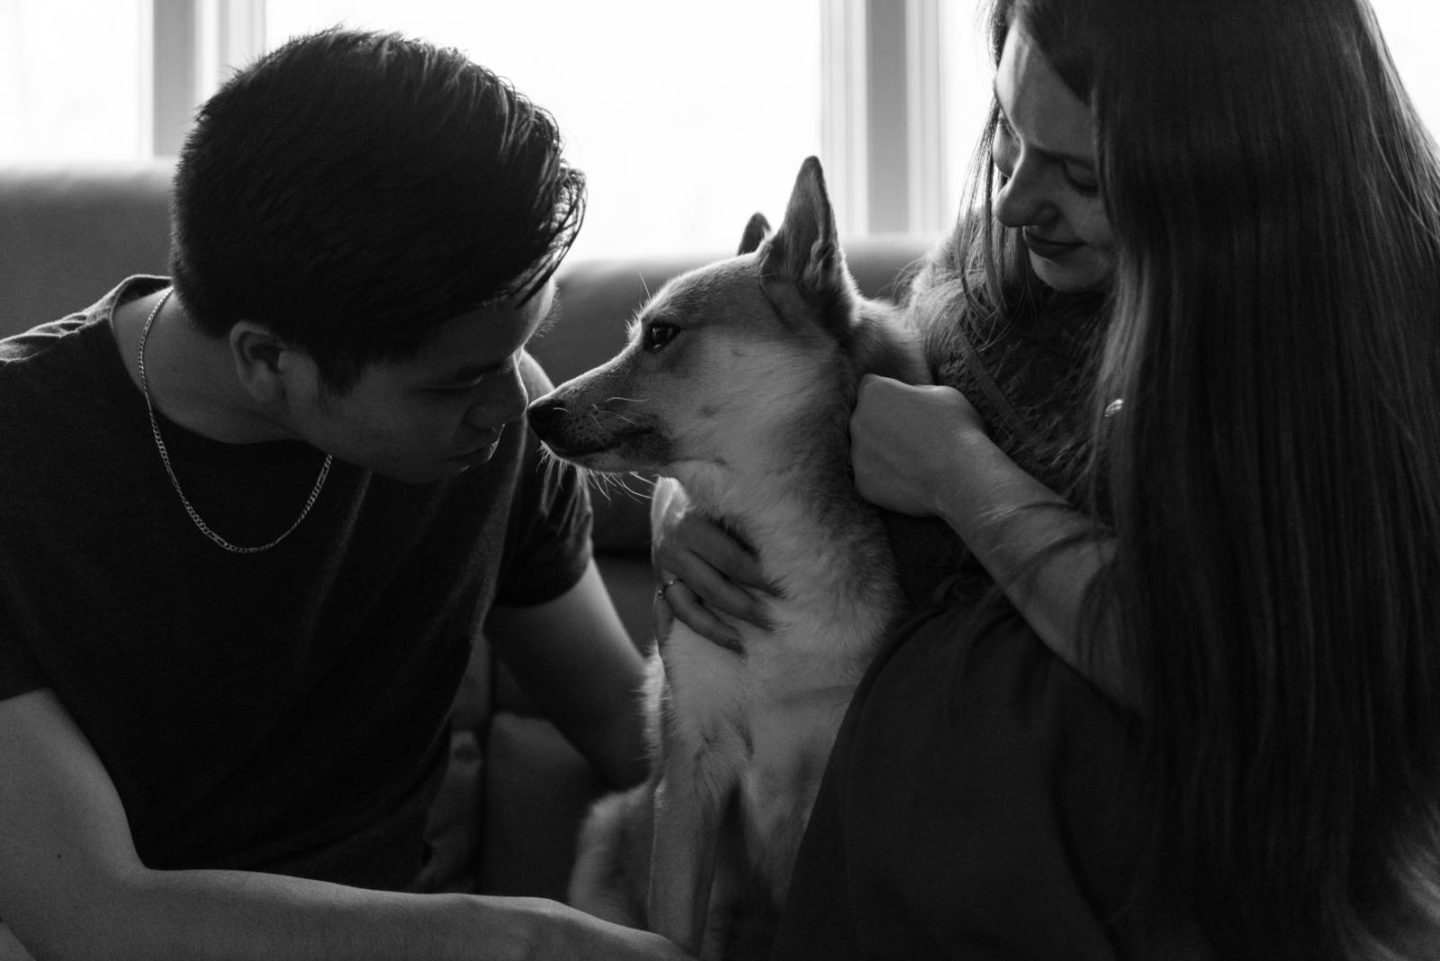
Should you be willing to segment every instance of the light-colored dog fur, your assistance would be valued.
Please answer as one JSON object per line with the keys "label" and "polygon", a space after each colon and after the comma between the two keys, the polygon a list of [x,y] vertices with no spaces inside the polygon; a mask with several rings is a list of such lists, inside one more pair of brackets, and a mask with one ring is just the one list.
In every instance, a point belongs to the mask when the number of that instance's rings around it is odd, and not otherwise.
{"label": "light-colored dog fur", "polygon": [[810,157],[801,168],[783,222],[774,235],[758,213],[747,226],[739,255],[674,278],[642,308],[623,353],[531,404],[531,423],[558,457],[601,472],[647,471],[663,475],[654,495],[657,513],[675,496],[730,528],[756,550],[766,577],[783,592],[769,607],[770,633],[742,623],[743,655],[713,644],[676,621],[652,657],[648,698],[655,756],[649,783],[598,802],[582,831],[570,893],[571,904],[613,921],[653,929],[707,959],[748,954],[745,931],[758,935],[754,950],[763,950],[768,925],[784,899],[796,854],[833,740],[855,685],[902,606],[886,537],[876,511],[856,494],[849,476],[848,421],[860,377],[871,371],[915,382],[926,379],[918,347],[893,306],[861,298],[846,268],[818,160]]}

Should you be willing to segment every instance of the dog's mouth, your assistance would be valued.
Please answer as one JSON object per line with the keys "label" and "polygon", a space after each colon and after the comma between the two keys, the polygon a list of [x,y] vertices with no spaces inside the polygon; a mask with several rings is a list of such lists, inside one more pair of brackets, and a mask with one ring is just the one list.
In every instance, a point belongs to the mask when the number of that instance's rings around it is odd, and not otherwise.
{"label": "dog's mouth", "polygon": [[589,467],[613,470],[630,470],[650,465],[650,457],[661,445],[658,432],[652,427],[636,425],[602,436],[558,437],[540,437],[555,456]]}
{"label": "dog's mouth", "polygon": [[591,442],[569,443],[556,439],[544,439],[545,445],[558,457],[572,460],[602,454],[619,446],[620,440],[616,439],[605,442]]}
{"label": "dog's mouth", "polygon": [[630,403],[593,405],[581,402],[562,392],[564,388],[532,403],[528,410],[528,421],[533,431],[554,456],[589,469],[613,473],[650,468],[663,461],[669,445],[660,420]]}

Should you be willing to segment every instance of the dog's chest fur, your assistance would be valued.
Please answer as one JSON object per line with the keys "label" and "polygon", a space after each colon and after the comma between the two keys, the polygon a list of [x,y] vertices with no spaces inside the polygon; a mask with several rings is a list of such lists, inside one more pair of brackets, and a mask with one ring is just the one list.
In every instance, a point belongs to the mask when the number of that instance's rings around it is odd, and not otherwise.
{"label": "dog's chest fur", "polygon": [[661,643],[660,656],[664,662],[670,749],[692,750],[699,756],[717,803],[724,803],[723,791],[735,790],[750,859],[779,901],[833,740],[855,686],[874,652],[875,639],[883,635],[902,607],[882,526],[873,509],[859,500],[842,474],[821,469],[810,476],[790,477],[785,491],[751,499],[739,518],[734,515],[735,489],[730,487],[731,520],[754,536],[766,576],[783,591],[768,607],[771,631],[737,622],[744,653],[739,656],[704,639],[677,621]]}
{"label": "dog's chest fur", "polygon": [[780,591],[767,605],[768,628],[737,622],[741,653],[706,640],[677,620],[666,629],[651,660],[647,695],[655,764],[649,783],[600,801],[582,831],[570,901],[620,923],[645,925],[704,958],[766,956],[762,935],[783,903],[800,843],[840,721],[867,665],[905,607],[878,512],[859,497],[850,475],[849,420],[864,373],[924,382],[924,361],[896,309],[860,297],[844,263],[817,159],[803,165],[781,226],[774,234],[759,215],[747,225],[738,255],[673,279],[641,310],[622,354],[531,404],[530,422],[555,453],[604,472],[643,470],[662,475],[653,514],[662,524],[681,489],[692,510],[726,524],[757,551],[764,577]]}

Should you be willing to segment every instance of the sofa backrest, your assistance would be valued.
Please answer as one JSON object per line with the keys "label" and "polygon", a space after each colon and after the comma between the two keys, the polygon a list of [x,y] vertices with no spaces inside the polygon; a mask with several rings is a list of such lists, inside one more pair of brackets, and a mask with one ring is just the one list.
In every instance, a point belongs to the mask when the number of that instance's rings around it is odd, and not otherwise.
{"label": "sofa backrest", "polygon": [[[0,167],[0,338],[88,307],[131,273],[168,274],[169,202],[173,165],[168,162]],[[605,361],[623,346],[628,322],[640,304],[669,277],[734,251],[566,262],[557,277],[563,314],[561,322],[536,342],[532,349],[556,384]],[[847,242],[846,257],[862,291],[873,297],[895,292],[898,277],[926,251],[929,238],[889,236]],[[737,242],[749,210],[737,212]]]}
{"label": "sofa backrest", "polygon": [[[732,255],[735,251],[718,251],[710,254],[664,255],[624,259],[590,259],[565,263],[557,276],[562,311],[560,322],[534,343],[531,349],[557,384],[611,358],[624,345],[628,322],[647,298],[673,276],[719,258]],[[859,239],[845,244],[847,261],[861,291],[871,297],[897,297],[909,268],[924,255],[929,241],[919,237],[900,235]]]}
{"label": "sofa backrest", "polygon": [[0,168],[0,338],[81,310],[97,301],[127,275],[141,273],[168,274],[170,181],[174,167],[167,162],[129,164],[16,166]]}

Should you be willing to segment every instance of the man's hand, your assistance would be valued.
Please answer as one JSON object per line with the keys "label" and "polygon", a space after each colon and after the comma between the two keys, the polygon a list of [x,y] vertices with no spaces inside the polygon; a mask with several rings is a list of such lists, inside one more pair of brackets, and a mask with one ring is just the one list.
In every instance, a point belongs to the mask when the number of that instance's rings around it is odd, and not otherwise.
{"label": "man's hand", "polygon": [[648,931],[626,927],[598,919],[561,904],[550,902],[549,917],[542,915],[535,929],[540,936],[532,955],[538,958],[592,958],[619,961],[694,961],[691,957],[668,939]]}

